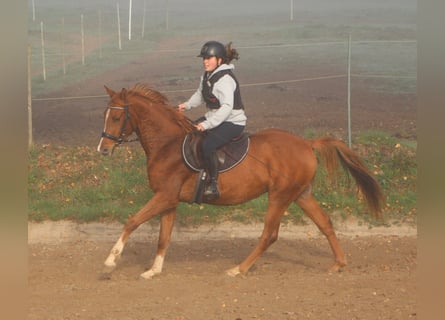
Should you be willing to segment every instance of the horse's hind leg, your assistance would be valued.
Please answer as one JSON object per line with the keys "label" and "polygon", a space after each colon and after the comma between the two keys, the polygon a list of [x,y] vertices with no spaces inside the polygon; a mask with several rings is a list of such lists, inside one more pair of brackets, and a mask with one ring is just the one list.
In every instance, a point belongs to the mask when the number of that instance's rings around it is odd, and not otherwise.
{"label": "horse's hind leg", "polygon": [[158,246],[156,256],[153,264],[151,268],[147,271],[141,274],[141,278],[149,279],[158,274],[162,273],[163,264],[166,252],[170,243],[171,236],[175,218],[176,216],[176,208],[169,211],[165,212],[161,215],[161,223],[159,235]]}
{"label": "horse's hind leg", "polygon": [[295,201],[302,209],[309,218],[316,224],[319,229],[326,237],[334,254],[335,258],[335,262],[333,266],[328,270],[331,272],[336,272],[338,271],[347,264],[345,256],[337,238],[334,230],[329,216],[325,213],[309,190],[304,193]]}
{"label": "horse's hind leg", "polygon": [[275,242],[278,238],[278,234],[280,225],[280,221],[282,216],[289,205],[290,201],[285,203],[278,200],[272,202],[269,194],[269,204],[265,219],[264,228],[261,236],[257,245],[254,249],[249,255],[242,263],[235,267],[227,270],[227,274],[231,276],[236,276],[239,274],[246,274],[251,267],[255,262],[269,246]]}

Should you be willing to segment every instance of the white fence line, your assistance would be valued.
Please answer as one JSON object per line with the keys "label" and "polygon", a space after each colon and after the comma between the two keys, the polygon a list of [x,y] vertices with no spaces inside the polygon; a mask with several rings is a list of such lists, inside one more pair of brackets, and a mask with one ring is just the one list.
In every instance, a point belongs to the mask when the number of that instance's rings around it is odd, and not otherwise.
{"label": "white fence line", "polygon": [[[249,87],[269,85],[277,84],[290,83],[300,82],[307,81],[313,81],[318,80],[333,79],[337,78],[346,77],[346,73],[342,75],[335,75],[318,77],[298,79],[288,80],[275,81],[271,82],[264,82],[245,84],[241,84],[240,87]],[[99,98],[108,97],[108,95],[94,95],[89,96],[81,96],[65,97],[43,98],[39,98],[31,99],[34,101],[50,101],[61,100],[80,99],[84,99]],[[167,90],[159,90],[160,92],[167,93],[191,92],[196,90],[196,87],[191,89]]]}
{"label": "white fence line", "polygon": [[[308,42],[285,44],[269,44],[261,45],[241,46],[237,46],[237,49],[260,49],[277,48],[300,47],[318,46],[331,45],[347,45],[347,39],[343,40],[339,40],[320,42]],[[176,53],[195,52],[197,49],[162,49],[158,50],[111,50],[107,53],[122,55],[129,54],[160,53]],[[411,40],[363,40],[351,41],[351,44],[386,44],[390,43],[409,44],[413,44],[417,43],[417,40]],[[46,56],[57,56],[61,55],[61,53],[45,53]],[[72,53],[66,55],[74,56],[78,56],[79,54]]]}
{"label": "white fence line", "polygon": [[[260,82],[240,84],[240,87],[254,87],[270,85],[276,84],[291,83],[308,81],[327,80],[329,79],[346,78],[348,74],[338,74],[334,75],[318,77],[296,79],[265,82]],[[79,96],[65,97],[43,98],[33,98],[32,101],[48,101],[67,100],[71,100],[90,99],[105,98],[109,95],[92,95],[90,96]],[[351,74],[351,77],[362,78],[377,78],[400,79],[415,79],[418,77],[412,76],[401,76],[389,75],[355,74]],[[196,88],[191,89],[165,90],[160,89],[161,92],[166,93],[194,92]]]}
{"label": "white fence line", "polygon": [[[283,80],[267,82],[250,83],[244,84],[240,84],[240,87],[250,87],[270,85],[302,82],[309,81],[326,80],[330,79],[343,78],[347,77],[347,74],[341,74],[337,75],[331,75],[316,77],[295,79],[287,80]],[[38,98],[33,98],[32,101],[46,101],[69,100],[92,99],[99,98],[104,98],[109,96],[107,95],[89,95],[87,96],[74,96],[60,97]],[[417,78],[414,76],[408,76],[386,75],[377,75],[355,74],[351,74],[351,77],[366,78],[388,78],[413,79]],[[190,89],[166,90],[159,89],[158,91],[165,93],[193,92],[197,88],[192,88]]]}

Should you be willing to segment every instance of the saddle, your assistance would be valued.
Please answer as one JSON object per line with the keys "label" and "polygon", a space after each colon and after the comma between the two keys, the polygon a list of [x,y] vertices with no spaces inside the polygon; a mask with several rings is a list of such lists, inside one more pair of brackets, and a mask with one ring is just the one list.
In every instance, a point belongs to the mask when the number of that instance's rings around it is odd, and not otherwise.
{"label": "saddle", "polygon": [[[233,139],[227,144],[217,150],[217,155],[219,162],[218,171],[221,173],[230,170],[241,162],[247,154],[250,142],[249,133],[242,133],[239,137]],[[188,167],[193,170],[199,172],[205,168],[203,159],[201,153],[201,144],[205,134],[198,132],[192,132],[187,134],[183,141],[182,148],[182,152],[183,158]]]}
{"label": "saddle", "polygon": [[[190,169],[199,172],[196,183],[194,194],[191,202],[201,204],[203,200],[203,194],[205,186],[208,181],[208,177],[205,168],[203,159],[201,153],[201,145],[205,133],[197,132],[190,133],[184,138],[182,146],[182,155],[185,162]],[[230,170],[241,162],[246,156],[249,148],[250,140],[248,133],[242,133],[240,136],[232,140],[227,144],[217,150],[217,155],[219,163],[218,168],[218,172],[224,172]]]}

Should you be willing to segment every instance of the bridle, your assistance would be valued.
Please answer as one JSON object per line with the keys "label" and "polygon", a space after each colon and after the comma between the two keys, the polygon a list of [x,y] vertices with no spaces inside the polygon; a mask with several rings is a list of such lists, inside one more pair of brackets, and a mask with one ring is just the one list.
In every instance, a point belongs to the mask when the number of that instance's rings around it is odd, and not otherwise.
{"label": "bridle", "polygon": [[101,135],[103,137],[109,139],[113,141],[118,145],[119,145],[125,142],[130,142],[139,141],[138,137],[131,139],[125,139],[126,129],[127,122],[129,122],[134,132],[138,132],[137,127],[136,130],[130,117],[129,110],[129,106],[127,103],[126,105],[122,107],[114,106],[108,106],[107,109],[109,109],[124,110],[125,116],[119,135],[120,136],[115,136],[103,131]]}

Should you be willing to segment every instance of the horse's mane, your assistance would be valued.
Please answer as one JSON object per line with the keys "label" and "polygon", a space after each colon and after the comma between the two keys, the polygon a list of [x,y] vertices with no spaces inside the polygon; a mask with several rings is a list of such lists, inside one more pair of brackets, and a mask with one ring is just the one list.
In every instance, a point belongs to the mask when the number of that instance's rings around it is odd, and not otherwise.
{"label": "horse's mane", "polygon": [[136,95],[141,96],[149,100],[154,103],[159,104],[165,105],[168,104],[168,98],[164,95],[158,91],[153,89],[148,85],[147,84],[137,83],[133,88],[129,90],[129,94],[132,95]]}
{"label": "horse's mane", "polygon": [[190,132],[194,130],[193,122],[181,112],[178,111],[168,104],[168,98],[164,95],[158,91],[150,87],[148,84],[138,83],[132,88],[127,92],[131,95],[136,95],[144,98],[161,108],[165,108],[166,113],[172,121],[178,123],[186,132]]}

